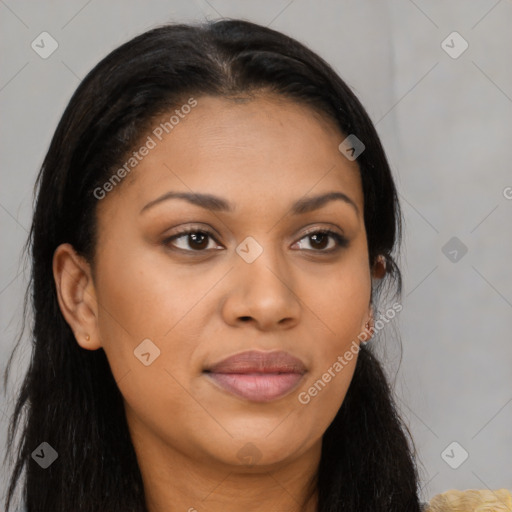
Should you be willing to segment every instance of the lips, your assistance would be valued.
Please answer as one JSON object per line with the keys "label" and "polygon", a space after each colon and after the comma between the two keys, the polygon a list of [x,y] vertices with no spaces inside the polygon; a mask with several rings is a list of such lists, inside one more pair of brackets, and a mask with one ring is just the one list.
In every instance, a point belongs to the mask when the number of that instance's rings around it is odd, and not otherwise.
{"label": "lips", "polygon": [[301,360],[284,351],[265,352],[259,351],[247,351],[222,360],[205,369],[204,373],[212,382],[225,391],[241,398],[254,402],[269,402],[283,397],[296,388],[306,372],[306,367]]}

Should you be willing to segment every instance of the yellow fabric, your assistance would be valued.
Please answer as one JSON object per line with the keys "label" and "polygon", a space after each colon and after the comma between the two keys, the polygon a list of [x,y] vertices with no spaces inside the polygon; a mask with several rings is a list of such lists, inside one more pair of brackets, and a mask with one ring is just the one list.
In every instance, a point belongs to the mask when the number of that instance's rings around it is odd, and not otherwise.
{"label": "yellow fabric", "polygon": [[472,489],[463,491],[457,490],[449,490],[435,496],[430,500],[425,512],[512,512],[512,492],[506,489],[492,490],[476,490]]}

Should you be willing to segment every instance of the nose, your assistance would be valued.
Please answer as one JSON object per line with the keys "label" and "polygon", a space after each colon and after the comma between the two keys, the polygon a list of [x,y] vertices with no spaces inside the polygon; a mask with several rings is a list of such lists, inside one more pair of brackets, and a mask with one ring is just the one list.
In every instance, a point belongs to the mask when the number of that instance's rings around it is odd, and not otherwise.
{"label": "nose", "polygon": [[233,326],[239,326],[252,323],[258,330],[265,331],[291,328],[298,323],[301,311],[301,305],[300,300],[293,288],[293,281],[290,270],[285,270],[284,264],[278,260],[277,255],[272,255],[270,251],[265,250],[254,262],[248,263],[240,259],[236,262],[235,267],[230,273],[229,290],[222,306],[222,314],[226,323]]}

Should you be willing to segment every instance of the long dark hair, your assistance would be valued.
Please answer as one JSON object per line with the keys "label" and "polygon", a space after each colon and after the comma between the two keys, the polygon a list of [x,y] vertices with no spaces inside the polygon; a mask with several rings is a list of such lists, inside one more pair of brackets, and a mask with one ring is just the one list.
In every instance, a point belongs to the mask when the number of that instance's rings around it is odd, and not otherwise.
{"label": "long dark hair", "polygon": [[[388,272],[377,289],[371,290],[374,305],[383,285],[392,283],[398,297],[401,290],[401,274],[395,262],[401,234],[401,216],[397,194],[387,159],[371,120],[353,92],[325,61],[297,41],[271,29],[240,20],[223,20],[199,25],[170,24],[147,31],[114,50],[93,68],[74,93],[57,127],[36,183],[37,199],[28,244],[32,260],[31,279],[26,297],[33,309],[31,360],[15,405],[8,433],[9,453],[13,452],[18,425],[22,428],[4,507],[9,511],[20,476],[25,475],[22,496],[29,512],[122,512],[146,510],[142,479],[126,422],[122,399],[103,350],[89,351],[79,347],[59,308],[52,271],[52,255],[59,244],[67,242],[92,263],[95,259],[97,199],[93,191],[105,183],[157,117],[181,104],[186,97],[204,95],[229,96],[259,92],[276,93],[310,106],[333,119],[343,135],[355,134],[366,146],[358,159],[364,196],[364,218],[371,265],[380,254],[386,258]],[[350,511],[365,512],[420,512],[417,468],[411,435],[399,415],[390,384],[369,343],[360,350],[353,378],[342,406],[323,437],[322,455],[316,483],[320,512]],[[32,452],[45,441],[60,455],[57,461],[44,470],[33,460]],[[7,387],[9,369],[21,336],[5,370],[4,383]]]}

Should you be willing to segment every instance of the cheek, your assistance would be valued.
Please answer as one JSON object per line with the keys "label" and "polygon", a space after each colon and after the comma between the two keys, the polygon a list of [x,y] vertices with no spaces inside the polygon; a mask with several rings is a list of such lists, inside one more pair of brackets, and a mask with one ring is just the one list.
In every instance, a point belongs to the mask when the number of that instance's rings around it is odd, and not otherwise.
{"label": "cheek", "polygon": [[[126,241],[122,252],[116,248],[122,244],[107,244],[98,262],[97,279],[98,300],[101,305],[99,309],[99,329],[101,341],[116,381],[129,373],[132,380],[136,379],[144,390],[151,388],[154,396],[167,394],[172,403],[173,391],[176,387],[176,402],[183,401],[183,390],[178,383],[187,386],[192,372],[196,370],[194,363],[203,332],[208,328],[208,320],[215,309],[214,292],[205,299],[205,294],[219,282],[226,270],[221,267],[202,272],[198,276],[198,269],[192,267],[187,271],[172,265],[164,252],[149,250],[141,244],[132,246]],[[152,372],[159,370],[165,376],[161,387],[156,386]]]}
{"label": "cheek", "polygon": [[[97,273],[99,310],[99,329],[103,346],[115,380],[125,402],[127,413],[134,422],[141,421],[154,431],[175,440],[185,439],[191,423],[204,424],[204,410],[191,398],[187,388],[191,364],[196,346],[193,328],[200,323],[200,308],[193,308],[211,285],[208,280],[198,281],[191,287],[187,276],[171,273],[160,257],[155,258],[148,250],[138,252],[136,247],[125,250],[126,255],[121,260],[116,253],[104,251]],[[177,416],[187,418],[187,421],[175,422]]]}
{"label": "cheek", "polygon": [[333,265],[327,273],[313,277],[309,276],[305,277],[302,295],[306,306],[305,313],[309,309],[311,313],[317,317],[319,324],[323,326],[327,335],[324,345],[324,349],[342,349],[346,342],[358,335],[365,321],[369,310],[371,291],[371,278],[367,260],[351,254],[338,265]]}
{"label": "cheek", "polygon": [[319,431],[331,422],[342,403],[351,381],[356,366],[360,343],[359,339],[368,313],[371,281],[366,259],[358,260],[354,258],[333,271],[329,280],[323,279],[317,290],[310,288],[309,296],[305,300],[312,314],[312,319],[317,327],[311,329],[311,339],[317,340],[311,348],[314,361],[309,377],[299,391],[297,399],[305,410],[298,413],[305,416]]}
{"label": "cheek", "polygon": [[[323,436],[328,427],[334,419],[343,403],[353,377],[357,362],[359,346],[356,336],[348,329],[344,332],[340,332],[341,336],[325,339],[320,343],[315,344],[315,362],[306,381],[297,392],[295,397],[296,405],[294,420],[288,424],[290,431],[286,433],[292,438],[295,434],[309,440],[316,440]],[[353,332],[358,333],[357,327]]]}
{"label": "cheek", "polygon": [[161,366],[163,362],[169,363],[172,359],[188,360],[192,344],[178,343],[175,335],[182,326],[181,319],[185,317],[200,296],[187,288],[183,278],[169,272],[169,268],[154,259],[151,252],[128,244],[123,244],[123,251],[116,250],[116,244],[106,246],[99,259],[96,278],[99,307],[98,326],[102,344],[107,356],[116,380],[128,372],[134,373]]}

